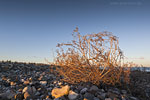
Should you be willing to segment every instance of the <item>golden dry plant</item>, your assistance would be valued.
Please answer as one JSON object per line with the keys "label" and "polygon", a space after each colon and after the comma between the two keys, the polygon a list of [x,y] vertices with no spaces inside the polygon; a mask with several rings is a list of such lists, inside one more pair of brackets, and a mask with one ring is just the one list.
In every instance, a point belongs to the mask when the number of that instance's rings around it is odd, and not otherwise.
{"label": "golden dry plant", "polygon": [[[73,40],[69,43],[62,43],[57,45],[58,49],[57,51],[57,55],[55,58],[55,65],[60,67],[56,67],[56,72],[57,70],[58,74],[64,78],[62,80],[69,83],[74,84],[81,82],[90,82],[94,84],[99,85],[100,83],[101,82],[105,84],[109,84],[114,85],[117,83],[121,83],[121,79],[125,82],[129,82],[129,77],[130,71],[129,67],[123,67],[125,64],[122,63],[124,57],[122,52],[119,47],[119,42],[117,37],[112,35],[112,33],[106,31],[95,34],[96,33],[84,35],[83,36],[78,32],[78,28],[75,29],[72,35],[73,36]],[[66,45],[67,49],[63,47]],[[128,66],[128,64],[125,65]]]}

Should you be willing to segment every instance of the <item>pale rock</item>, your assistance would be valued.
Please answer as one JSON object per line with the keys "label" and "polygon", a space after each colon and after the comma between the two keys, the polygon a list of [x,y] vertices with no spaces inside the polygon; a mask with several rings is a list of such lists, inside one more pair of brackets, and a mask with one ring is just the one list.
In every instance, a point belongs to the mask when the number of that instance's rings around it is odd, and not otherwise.
{"label": "pale rock", "polygon": [[62,86],[62,82],[58,82],[59,87],[61,84]]}
{"label": "pale rock", "polygon": [[22,91],[22,93],[29,92],[31,92],[32,91],[30,86],[25,87]]}
{"label": "pale rock", "polygon": [[27,92],[31,94],[35,93],[36,91],[36,89],[33,85],[32,87],[28,86],[24,88],[22,92],[23,93]]}
{"label": "pale rock", "polygon": [[68,96],[69,99],[72,100],[76,100],[78,96],[78,94],[71,90],[70,89]]}
{"label": "pale rock", "polygon": [[125,90],[121,90],[122,95],[123,94],[127,94],[127,91]]}
{"label": "pale rock", "polygon": [[110,98],[105,98],[105,100],[113,100]]}
{"label": "pale rock", "polygon": [[15,82],[10,82],[11,87],[13,87],[17,84]]}
{"label": "pale rock", "polygon": [[89,88],[83,88],[80,92],[81,94],[85,93],[88,89]]}
{"label": "pale rock", "polygon": [[139,100],[137,98],[132,96],[131,98],[130,96],[130,100]]}
{"label": "pale rock", "polygon": [[47,82],[48,81],[40,81],[41,84],[45,86],[46,86]]}
{"label": "pale rock", "polygon": [[61,87],[63,88],[54,88],[51,93],[53,97],[58,98],[65,95],[68,95],[70,88],[70,86],[66,85],[66,86]]}
{"label": "pale rock", "polygon": [[26,80],[22,79],[19,81],[23,82]]}

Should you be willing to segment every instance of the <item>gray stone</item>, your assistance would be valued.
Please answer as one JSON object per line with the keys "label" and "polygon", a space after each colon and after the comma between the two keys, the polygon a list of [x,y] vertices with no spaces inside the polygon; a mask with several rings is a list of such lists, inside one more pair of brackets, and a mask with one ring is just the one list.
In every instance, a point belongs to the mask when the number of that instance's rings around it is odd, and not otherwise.
{"label": "gray stone", "polygon": [[110,92],[107,93],[108,97],[109,97],[113,99],[116,98],[118,98],[118,95],[114,93]]}
{"label": "gray stone", "polygon": [[94,95],[89,93],[85,93],[84,95],[84,99],[85,98],[89,100],[93,100],[94,96]]}
{"label": "gray stone", "polygon": [[83,88],[80,92],[81,94],[85,94],[83,93],[87,92],[88,88]]}
{"label": "gray stone", "polygon": [[98,99],[99,98],[103,100],[105,99],[106,95],[106,93],[100,93],[102,94],[98,95]]}
{"label": "gray stone", "polygon": [[123,94],[127,94],[127,91],[125,90],[121,90],[122,95]]}
{"label": "gray stone", "polygon": [[89,91],[95,91],[93,92],[98,91],[99,88],[97,86],[93,85],[90,89]]}
{"label": "gray stone", "polygon": [[130,99],[131,100],[139,100],[137,98],[132,96],[133,97],[129,97]]}
{"label": "gray stone", "polygon": [[35,95],[35,96],[39,96],[40,94],[40,92],[36,92]]}
{"label": "gray stone", "polygon": [[17,94],[12,91],[8,90],[4,93],[1,93],[0,96],[0,98],[5,99],[11,99]]}
{"label": "gray stone", "polygon": [[93,100],[101,100],[99,98],[95,97],[94,96]]}

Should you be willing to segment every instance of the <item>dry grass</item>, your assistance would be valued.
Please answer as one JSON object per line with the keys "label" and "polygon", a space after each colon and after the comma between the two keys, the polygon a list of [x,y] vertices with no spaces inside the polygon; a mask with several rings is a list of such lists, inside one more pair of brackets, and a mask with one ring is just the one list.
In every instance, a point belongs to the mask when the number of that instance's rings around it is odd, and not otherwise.
{"label": "dry grass", "polygon": [[[119,47],[119,42],[117,37],[112,35],[110,32],[102,32],[95,34],[88,34],[83,36],[78,32],[78,28],[75,29],[72,35],[74,39],[69,43],[62,43],[57,45],[58,49],[57,51],[57,55],[55,59],[55,65],[60,66],[55,68],[60,76],[64,76],[62,80],[69,83],[74,84],[81,82],[92,82],[92,83],[97,85],[101,82],[107,84],[115,85],[117,83],[121,84],[121,79],[125,82],[129,82],[129,77],[130,71],[129,64],[123,64],[123,61],[122,63],[124,57],[122,52],[120,48]],[[62,47],[66,46],[67,48],[66,50]],[[125,67],[128,66],[128,68]]]}

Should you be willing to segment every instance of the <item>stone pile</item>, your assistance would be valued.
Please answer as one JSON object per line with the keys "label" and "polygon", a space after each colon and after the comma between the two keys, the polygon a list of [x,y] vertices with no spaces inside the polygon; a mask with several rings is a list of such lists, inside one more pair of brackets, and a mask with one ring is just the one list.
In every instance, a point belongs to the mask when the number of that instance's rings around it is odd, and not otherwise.
{"label": "stone pile", "polygon": [[117,88],[114,88],[104,89],[89,83],[83,83],[75,85],[68,84],[64,82],[60,82],[59,80],[54,74],[50,73],[49,65],[43,65],[20,63],[4,62],[0,62],[0,100],[139,100],[139,99],[129,94],[127,90],[121,90]]}

